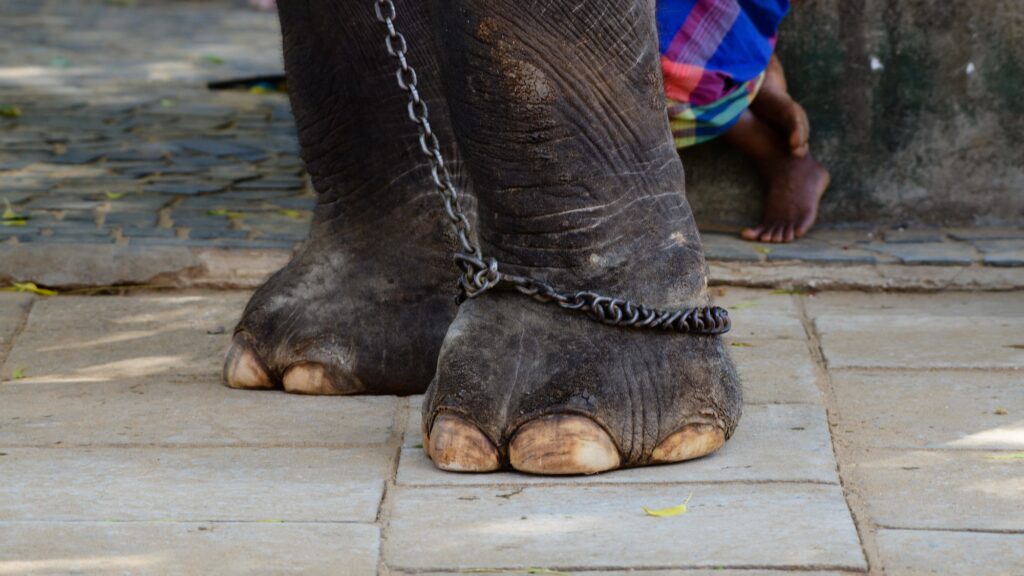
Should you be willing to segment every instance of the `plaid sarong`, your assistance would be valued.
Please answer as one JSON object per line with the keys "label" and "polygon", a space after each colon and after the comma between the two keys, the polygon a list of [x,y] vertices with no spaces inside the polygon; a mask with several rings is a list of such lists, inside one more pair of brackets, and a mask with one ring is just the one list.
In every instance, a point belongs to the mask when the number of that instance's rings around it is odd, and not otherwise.
{"label": "plaid sarong", "polygon": [[778,27],[789,8],[789,0],[657,0],[657,20],[662,68],[672,130],[677,148],[691,146],[717,137],[732,127],[753,100],[763,81],[765,71],[774,49]]}

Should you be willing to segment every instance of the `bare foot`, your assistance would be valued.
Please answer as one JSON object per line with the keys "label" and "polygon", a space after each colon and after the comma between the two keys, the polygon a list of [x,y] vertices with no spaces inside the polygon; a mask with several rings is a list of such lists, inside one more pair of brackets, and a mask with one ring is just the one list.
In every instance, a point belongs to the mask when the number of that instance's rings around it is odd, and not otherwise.
{"label": "bare foot", "polygon": [[816,219],[820,200],[830,182],[830,176],[826,168],[819,163],[807,152],[802,157],[794,155],[778,130],[748,109],[726,134],[724,138],[755,161],[767,188],[764,214],[760,225],[742,231],[741,236],[745,240],[777,243],[790,242],[805,235]]}
{"label": "bare foot", "polygon": [[830,175],[827,169],[815,160],[812,155],[808,154],[802,157],[793,156],[782,158],[766,169],[769,186],[765,201],[765,209],[761,224],[757,226],[743,230],[741,236],[744,240],[772,243],[785,243],[804,236],[816,220],[820,200],[830,182]]}

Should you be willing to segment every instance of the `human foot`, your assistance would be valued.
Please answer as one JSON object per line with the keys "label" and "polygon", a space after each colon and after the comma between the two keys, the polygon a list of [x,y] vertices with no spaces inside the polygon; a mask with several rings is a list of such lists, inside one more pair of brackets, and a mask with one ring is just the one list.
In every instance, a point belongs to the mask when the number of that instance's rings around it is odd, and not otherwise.
{"label": "human foot", "polygon": [[[447,84],[457,132],[480,202],[479,230],[484,252],[500,259],[503,271],[532,276],[564,289],[588,289],[665,309],[708,305],[706,269],[695,225],[683,192],[683,173],[664,114],[651,2],[639,10],[622,3],[602,4],[603,18],[570,2],[550,2],[545,18],[563,23],[557,27],[528,25],[531,15],[512,0],[461,0],[439,12]],[[741,391],[736,373],[720,338],[605,326],[573,313],[514,294],[491,290],[462,305],[444,340],[436,373],[423,405],[423,446],[439,468],[479,473],[507,467],[538,474],[574,474],[685,460],[713,453],[732,435],[741,411]]]}
{"label": "human foot", "polygon": [[765,207],[761,225],[742,230],[741,237],[746,240],[770,243],[787,243],[804,236],[816,220],[820,201],[830,182],[830,173],[809,154],[803,157],[784,156],[763,167],[762,172],[768,183],[768,191],[765,197]]}
{"label": "human foot", "polygon": [[[227,386],[252,389],[280,388],[306,394],[403,393],[423,392],[431,379],[444,332],[455,313],[454,292],[456,269],[449,258],[453,240],[439,215],[439,206],[427,185],[430,171],[420,159],[415,126],[408,122],[404,94],[398,88],[370,3],[347,6],[290,2],[280,6],[288,80],[303,156],[319,196],[309,240],[291,262],[256,291],[238,324],[222,373]],[[433,129],[450,145],[455,141],[439,87],[432,43],[428,40],[411,47],[410,60],[426,73],[419,89],[431,103]],[[409,5],[402,20],[412,32],[429,39],[425,6]],[[445,151],[457,176],[458,159],[453,148]]]}

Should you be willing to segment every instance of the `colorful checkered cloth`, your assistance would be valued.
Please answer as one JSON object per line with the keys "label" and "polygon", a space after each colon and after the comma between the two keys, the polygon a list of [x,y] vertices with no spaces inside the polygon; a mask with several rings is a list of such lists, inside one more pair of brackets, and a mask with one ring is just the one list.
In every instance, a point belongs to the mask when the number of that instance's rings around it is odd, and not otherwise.
{"label": "colorful checkered cloth", "polygon": [[789,9],[789,0],[658,0],[656,9],[662,68],[672,131],[676,146],[680,148],[694,145],[717,137],[732,127],[753,100],[763,81],[766,68],[774,50],[778,27]]}

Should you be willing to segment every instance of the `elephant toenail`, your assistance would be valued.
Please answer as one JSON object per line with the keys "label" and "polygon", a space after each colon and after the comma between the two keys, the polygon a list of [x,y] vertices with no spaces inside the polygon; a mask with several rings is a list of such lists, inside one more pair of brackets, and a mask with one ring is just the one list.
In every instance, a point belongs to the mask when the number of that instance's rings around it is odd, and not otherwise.
{"label": "elephant toenail", "polygon": [[540,418],[521,426],[510,443],[510,461],[513,468],[525,472],[549,475],[591,474],[618,468],[621,462],[619,451],[607,432],[591,419],[579,416],[557,415]]}
{"label": "elephant toenail", "polygon": [[493,443],[475,426],[458,417],[446,415],[437,416],[429,435],[427,450],[429,455],[437,467],[443,470],[458,472],[489,472],[500,468],[498,452]]}
{"label": "elephant toenail", "polygon": [[342,382],[336,383],[328,373],[327,369],[321,364],[313,362],[300,362],[288,368],[282,379],[284,388],[288,393],[315,395],[338,395],[357,393],[359,386],[349,386]]}
{"label": "elephant toenail", "polygon": [[654,450],[651,457],[651,464],[678,462],[703,457],[719,449],[725,442],[725,435],[720,427],[709,424],[691,424],[674,433],[661,442]]}
{"label": "elephant toenail", "polygon": [[274,389],[274,384],[259,358],[245,345],[236,341],[232,343],[226,355],[223,373],[223,380],[226,385],[232,388],[243,389]]}

